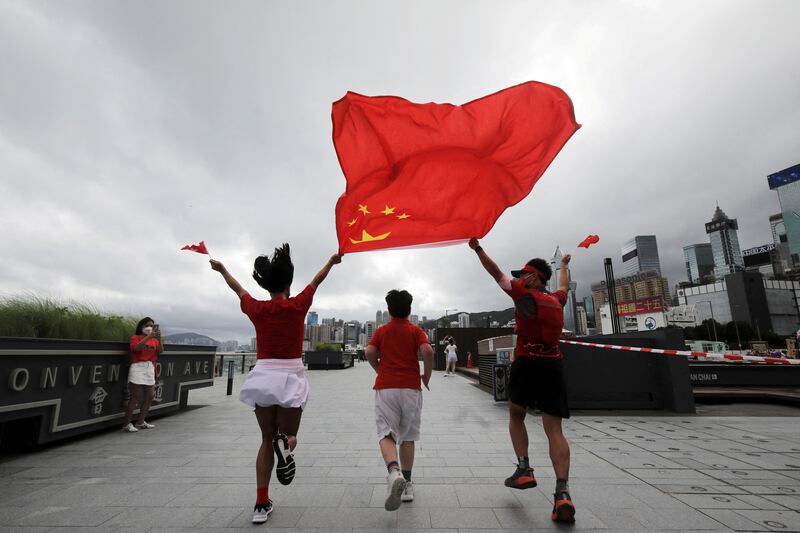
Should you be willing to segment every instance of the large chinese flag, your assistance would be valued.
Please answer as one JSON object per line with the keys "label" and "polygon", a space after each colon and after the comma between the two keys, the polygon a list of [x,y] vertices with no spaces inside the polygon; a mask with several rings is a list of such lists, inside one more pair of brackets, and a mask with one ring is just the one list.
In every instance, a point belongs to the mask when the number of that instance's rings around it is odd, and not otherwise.
{"label": "large chinese flag", "polygon": [[332,106],[333,142],[348,185],[336,205],[336,223],[340,253],[460,241],[486,235],[504,210],[525,198],[566,142],[578,128],[570,98],[560,88],[537,82],[527,82],[459,106],[448,104],[418,104],[393,96],[369,97],[349,92]]}

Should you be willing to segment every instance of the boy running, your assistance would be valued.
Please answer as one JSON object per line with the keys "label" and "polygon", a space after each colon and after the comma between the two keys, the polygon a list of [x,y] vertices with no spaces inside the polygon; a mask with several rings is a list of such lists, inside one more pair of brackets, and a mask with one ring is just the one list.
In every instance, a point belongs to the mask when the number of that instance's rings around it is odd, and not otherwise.
{"label": "boy running", "polygon": [[[413,501],[413,488],[411,477],[416,442],[420,435],[422,396],[420,381],[428,388],[432,368],[433,350],[426,335],[422,329],[408,321],[413,297],[406,291],[392,290],[385,296],[391,321],[376,330],[366,350],[367,360],[378,374],[374,385],[377,434],[380,449],[388,471],[385,509],[389,512],[399,508],[401,501]],[[425,371],[420,375],[418,355],[421,350]]]}

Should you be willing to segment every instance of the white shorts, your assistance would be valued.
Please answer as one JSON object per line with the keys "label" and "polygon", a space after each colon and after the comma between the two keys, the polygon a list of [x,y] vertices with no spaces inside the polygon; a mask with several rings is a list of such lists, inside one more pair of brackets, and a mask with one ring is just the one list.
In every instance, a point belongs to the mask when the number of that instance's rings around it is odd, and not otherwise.
{"label": "white shorts", "polygon": [[398,444],[408,441],[417,441],[420,437],[421,411],[423,403],[421,390],[400,388],[382,389],[375,390],[375,411],[378,441],[390,435]]}
{"label": "white shorts", "polygon": [[458,361],[458,357],[455,355],[451,356],[448,356],[447,359],[447,363],[457,363]]}
{"label": "white shorts", "polygon": [[240,391],[239,400],[253,409],[257,406],[266,407],[275,405],[288,408],[304,408],[308,397],[309,387],[301,357],[296,359],[259,359],[249,374]]}
{"label": "white shorts", "polygon": [[155,385],[155,365],[149,361],[139,361],[131,364],[128,375],[128,381],[133,384],[150,386]]}

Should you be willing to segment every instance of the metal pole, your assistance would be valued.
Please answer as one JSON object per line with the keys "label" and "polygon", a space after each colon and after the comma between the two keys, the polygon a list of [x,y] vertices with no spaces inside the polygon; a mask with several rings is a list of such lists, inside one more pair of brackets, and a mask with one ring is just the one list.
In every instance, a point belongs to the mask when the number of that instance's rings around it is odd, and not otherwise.
{"label": "metal pole", "polygon": [[218,370],[218,375],[221,377],[223,375],[224,371],[224,355],[220,355],[220,358]]}
{"label": "metal pole", "polygon": [[242,355],[241,369],[241,373],[244,374],[245,372],[245,354]]}
{"label": "metal pole", "polygon": [[606,277],[606,286],[612,324],[612,333],[620,333],[620,328],[615,289],[615,283],[611,258],[604,258],[604,266]]}
{"label": "metal pole", "polygon": [[718,342],[715,319],[713,313],[713,308],[710,301],[708,301],[711,314],[712,324],[714,332],[715,343],[716,342]]}
{"label": "metal pole", "polygon": [[234,361],[230,359],[228,366],[227,392],[225,394],[229,396],[232,395],[233,383],[234,365]]}

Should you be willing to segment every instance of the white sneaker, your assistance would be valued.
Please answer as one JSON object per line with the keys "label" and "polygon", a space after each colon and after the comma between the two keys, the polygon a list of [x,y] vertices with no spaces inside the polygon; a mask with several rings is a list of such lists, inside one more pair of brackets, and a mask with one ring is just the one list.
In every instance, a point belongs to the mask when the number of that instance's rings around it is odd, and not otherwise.
{"label": "white sneaker", "polygon": [[444,373],[443,377],[448,377],[449,374],[448,373]]}
{"label": "white sneaker", "polygon": [[395,511],[400,507],[401,501],[401,495],[405,487],[405,480],[401,472],[397,469],[393,469],[387,476],[387,496],[385,502],[385,509],[388,511]]}
{"label": "white sneaker", "polygon": [[273,505],[270,500],[267,504],[261,505],[257,504],[254,508],[252,523],[256,523],[258,524],[266,522],[268,520],[268,516],[272,513],[273,509]]}
{"label": "white sneaker", "polygon": [[123,431],[128,432],[136,432],[140,431],[131,423],[129,423],[123,427]]}
{"label": "white sneaker", "polygon": [[412,502],[414,499],[413,483],[411,481],[407,481],[401,497],[401,502]]}
{"label": "white sneaker", "polygon": [[136,428],[141,429],[151,429],[157,427],[153,424],[151,424],[145,421],[140,424],[138,423],[136,424]]}

